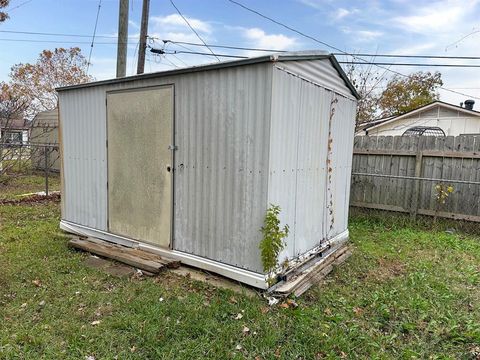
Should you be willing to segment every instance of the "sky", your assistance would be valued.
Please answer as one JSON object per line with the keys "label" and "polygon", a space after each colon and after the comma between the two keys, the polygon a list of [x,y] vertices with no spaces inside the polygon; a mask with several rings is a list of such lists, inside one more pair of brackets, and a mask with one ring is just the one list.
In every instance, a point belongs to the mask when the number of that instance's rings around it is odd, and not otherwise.
{"label": "sky", "polygon": [[[237,0],[243,4],[328,44],[349,53],[466,56],[480,56],[480,0],[414,0],[366,0],[362,1],[342,0]],[[0,25],[0,81],[7,81],[11,65],[19,63],[34,62],[42,50],[62,47],[79,46],[88,59],[99,0],[10,0],[10,19]],[[173,0],[176,5],[207,44],[225,45],[295,51],[302,50],[334,50],[269,21],[226,0]],[[118,0],[102,0],[89,72],[98,80],[115,77],[116,39],[118,24]],[[151,0],[148,35],[150,46],[161,49],[164,45],[161,39],[199,43],[199,39],[188,27],[168,0]],[[445,88],[466,94],[462,95],[440,89],[440,99],[457,105],[466,99],[478,97],[475,108],[480,110],[480,68],[435,68],[393,66],[389,69],[406,74],[416,71],[441,71]],[[214,57],[188,54],[158,56],[147,51],[146,72],[157,71],[218,61]],[[127,75],[135,74],[142,0],[130,0]],[[480,64],[480,60],[419,60],[423,62]],[[255,56],[260,52],[216,49],[216,53]],[[7,31],[60,33],[85,36],[44,36],[36,34],[15,34]],[[170,52],[187,50],[169,42],[165,49]],[[206,48],[186,45],[191,50],[209,52]],[[396,63],[414,61],[409,59],[392,59]],[[393,61],[376,57],[376,61]]]}

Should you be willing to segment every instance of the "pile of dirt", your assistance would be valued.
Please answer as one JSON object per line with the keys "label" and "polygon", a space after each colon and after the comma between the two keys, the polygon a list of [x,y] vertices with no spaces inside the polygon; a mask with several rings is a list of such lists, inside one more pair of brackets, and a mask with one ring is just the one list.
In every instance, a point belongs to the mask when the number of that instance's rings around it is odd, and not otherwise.
{"label": "pile of dirt", "polygon": [[49,202],[51,201],[55,202],[59,202],[61,198],[61,197],[60,193],[51,193],[53,194],[45,195],[40,195],[36,194],[23,197],[15,199],[0,199],[0,205],[6,205],[25,204],[29,204]]}

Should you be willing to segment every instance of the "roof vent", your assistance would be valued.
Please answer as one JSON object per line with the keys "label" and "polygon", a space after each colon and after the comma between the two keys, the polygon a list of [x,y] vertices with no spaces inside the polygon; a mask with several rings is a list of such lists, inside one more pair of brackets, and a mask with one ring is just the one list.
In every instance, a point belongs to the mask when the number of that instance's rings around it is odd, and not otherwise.
{"label": "roof vent", "polygon": [[475,101],[473,100],[468,99],[470,100],[465,100],[464,104],[466,109],[471,110],[473,110],[473,105],[474,107]]}

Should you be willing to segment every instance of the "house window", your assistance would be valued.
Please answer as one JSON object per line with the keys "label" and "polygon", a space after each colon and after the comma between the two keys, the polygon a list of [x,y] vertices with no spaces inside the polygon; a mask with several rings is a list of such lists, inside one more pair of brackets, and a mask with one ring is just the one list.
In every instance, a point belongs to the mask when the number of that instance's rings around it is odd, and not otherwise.
{"label": "house window", "polygon": [[22,133],[23,132],[19,131],[5,130],[7,131],[2,131],[2,142],[6,144],[22,144]]}

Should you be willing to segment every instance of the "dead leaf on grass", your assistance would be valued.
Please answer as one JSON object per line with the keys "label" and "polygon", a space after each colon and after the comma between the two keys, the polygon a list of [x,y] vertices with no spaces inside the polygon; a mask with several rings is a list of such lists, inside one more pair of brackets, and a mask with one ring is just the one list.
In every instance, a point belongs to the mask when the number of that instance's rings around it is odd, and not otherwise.
{"label": "dead leaf on grass", "polygon": [[42,285],[42,284],[41,280],[37,279],[36,279],[32,281],[32,285],[33,284],[37,287],[41,287]]}
{"label": "dead leaf on grass", "polygon": [[235,320],[239,320],[243,318],[243,314],[242,313],[238,313],[235,317]]}
{"label": "dead leaf on grass", "polygon": [[293,308],[297,308],[298,306],[298,304],[292,299],[287,299],[286,303],[287,303],[289,307]]}
{"label": "dead leaf on grass", "polygon": [[96,321],[92,321],[90,324],[93,326],[99,325],[101,322],[101,320],[94,320]]}
{"label": "dead leaf on grass", "polygon": [[364,309],[358,307],[354,307],[353,310],[354,314],[357,316],[361,316],[363,314],[364,310]]}
{"label": "dead leaf on grass", "polygon": [[280,303],[280,307],[286,309],[290,308],[294,309],[298,307],[298,305],[294,300],[290,299],[286,299],[281,305]]}

